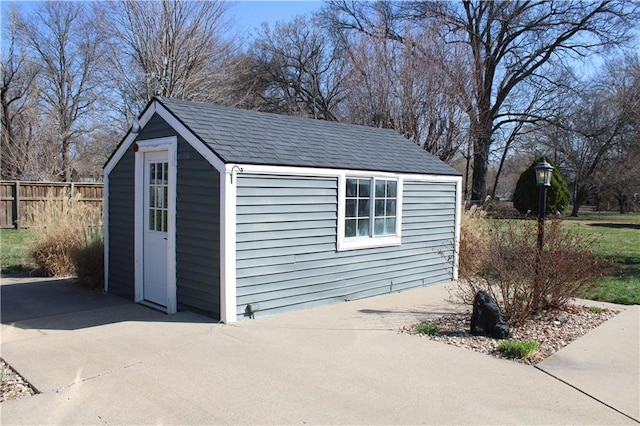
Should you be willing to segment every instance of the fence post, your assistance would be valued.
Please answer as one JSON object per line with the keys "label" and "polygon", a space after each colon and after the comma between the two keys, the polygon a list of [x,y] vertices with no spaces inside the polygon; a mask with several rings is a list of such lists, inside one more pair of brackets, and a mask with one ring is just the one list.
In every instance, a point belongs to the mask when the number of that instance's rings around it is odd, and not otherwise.
{"label": "fence post", "polygon": [[21,211],[20,206],[21,201],[20,200],[20,182],[16,181],[14,185],[14,192],[15,190],[14,199],[14,204],[12,210],[12,216],[13,214],[12,220],[16,229],[20,229],[20,215]]}

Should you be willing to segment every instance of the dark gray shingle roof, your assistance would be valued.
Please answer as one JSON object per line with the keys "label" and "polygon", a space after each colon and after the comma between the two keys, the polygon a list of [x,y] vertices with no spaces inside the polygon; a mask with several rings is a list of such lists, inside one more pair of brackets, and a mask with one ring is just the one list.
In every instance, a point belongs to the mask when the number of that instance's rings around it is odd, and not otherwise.
{"label": "dark gray shingle roof", "polygon": [[165,98],[155,98],[218,155],[226,163],[237,163],[341,169],[448,175],[461,175],[458,171],[422,149],[392,130],[302,118],[225,107],[209,104]]}

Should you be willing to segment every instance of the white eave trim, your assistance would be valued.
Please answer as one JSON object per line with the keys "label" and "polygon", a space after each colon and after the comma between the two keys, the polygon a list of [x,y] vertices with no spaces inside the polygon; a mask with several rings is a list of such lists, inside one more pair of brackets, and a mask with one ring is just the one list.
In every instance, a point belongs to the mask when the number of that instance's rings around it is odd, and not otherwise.
{"label": "white eave trim", "polygon": [[[179,135],[193,146],[216,170],[221,171],[225,170],[225,165],[223,161],[184,125],[166,108],[160,102],[155,99],[138,119],[141,131],[144,131],[144,128],[153,116],[156,113],[166,121]],[[114,154],[104,168],[104,175],[107,176],[118,163],[140,134],[129,131],[125,138]]]}
{"label": "white eave trim", "polygon": [[[104,168],[105,179],[113,169],[119,162],[135,140],[139,134],[129,131],[123,141],[107,163]],[[143,115],[138,118],[141,130],[147,124],[155,112],[155,103],[148,107],[143,114]]]}
{"label": "white eave trim", "polygon": [[207,146],[185,126],[167,109],[159,102],[155,101],[153,105],[156,113],[161,117],[184,139],[213,166],[217,171],[225,171],[225,163]]}
{"label": "white eave trim", "polygon": [[461,176],[430,174],[421,174],[397,172],[387,172],[368,170],[333,169],[329,168],[298,167],[292,166],[276,166],[249,164],[237,164],[238,167],[242,168],[242,172],[237,172],[237,174],[245,174],[249,173],[283,175],[314,176],[320,176],[337,177],[343,175],[357,177],[361,176],[365,177],[370,176],[395,178],[402,177],[403,180],[413,180],[433,182],[454,182],[463,181]]}

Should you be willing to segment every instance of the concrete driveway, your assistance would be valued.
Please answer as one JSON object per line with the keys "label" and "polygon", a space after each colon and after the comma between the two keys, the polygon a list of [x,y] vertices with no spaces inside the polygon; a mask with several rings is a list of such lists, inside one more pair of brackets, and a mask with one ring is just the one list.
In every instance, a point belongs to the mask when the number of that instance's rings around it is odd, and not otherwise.
{"label": "concrete driveway", "polygon": [[[168,316],[115,297],[77,288],[70,281],[12,280],[3,279],[0,287],[2,299],[2,357],[40,391],[38,395],[0,404],[1,424],[439,424],[638,424],[640,413],[632,400],[638,396],[637,378],[611,385],[631,398],[605,402],[540,369],[503,360],[410,335],[397,333],[399,328],[435,315],[454,311],[456,307],[446,302],[447,293],[444,286],[429,287],[326,307],[225,325],[186,311]],[[637,339],[628,343],[630,357],[637,355],[638,309],[631,309],[615,317],[628,316],[622,325],[630,333],[618,338]],[[627,375],[637,374],[637,366],[627,359]],[[554,367],[567,369],[571,359]]]}

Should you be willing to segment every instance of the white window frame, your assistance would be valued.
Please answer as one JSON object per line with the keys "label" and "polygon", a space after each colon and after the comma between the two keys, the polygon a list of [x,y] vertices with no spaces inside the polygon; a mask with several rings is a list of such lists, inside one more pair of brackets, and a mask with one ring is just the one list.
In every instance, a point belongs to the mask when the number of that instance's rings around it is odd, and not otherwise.
{"label": "white window frame", "polygon": [[[337,238],[336,247],[337,251],[342,251],[369,248],[397,246],[401,245],[402,215],[403,181],[402,177],[394,174],[378,173],[375,174],[354,172],[350,173],[341,174],[338,179],[338,209]],[[370,230],[374,225],[374,218],[373,214],[375,206],[374,200],[375,180],[389,180],[396,181],[397,185],[396,192],[396,223],[395,234],[391,235],[377,236],[372,235],[357,237],[345,237],[346,201],[346,185],[347,179],[371,179],[372,183],[371,189],[370,224]]]}

